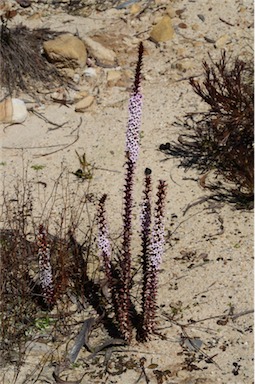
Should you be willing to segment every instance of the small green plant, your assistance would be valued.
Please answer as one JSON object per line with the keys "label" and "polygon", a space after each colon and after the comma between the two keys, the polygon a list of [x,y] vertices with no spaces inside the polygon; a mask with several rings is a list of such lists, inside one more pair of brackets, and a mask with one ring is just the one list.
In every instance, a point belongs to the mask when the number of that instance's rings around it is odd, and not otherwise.
{"label": "small green plant", "polygon": [[79,154],[76,150],[75,152],[78,158],[80,164],[80,168],[75,172],[73,173],[77,178],[85,180],[91,180],[93,176],[93,166],[88,162],[87,162],[85,153],[82,154],[84,155],[79,155]]}
{"label": "small green plant", "polygon": [[44,317],[35,319],[35,326],[38,330],[43,331],[50,327],[55,322],[54,319],[49,317],[50,316],[46,316]]}
{"label": "small green plant", "polygon": [[36,171],[38,171],[43,169],[47,166],[43,165],[32,165],[31,168]]}

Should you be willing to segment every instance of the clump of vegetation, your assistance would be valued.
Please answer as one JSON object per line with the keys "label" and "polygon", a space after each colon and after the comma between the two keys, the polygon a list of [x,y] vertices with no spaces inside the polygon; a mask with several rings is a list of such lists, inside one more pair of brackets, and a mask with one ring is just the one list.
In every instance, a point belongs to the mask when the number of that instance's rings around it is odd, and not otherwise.
{"label": "clump of vegetation", "polygon": [[57,36],[63,32],[52,31],[47,28],[42,28],[31,30],[25,26],[21,25],[13,27],[9,27],[9,19],[16,16],[17,12],[12,15],[6,4],[6,11],[1,13],[0,20],[0,60],[1,64],[0,73],[1,86],[6,88],[7,92],[12,95],[14,90],[18,90],[25,91],[30,94],[35,94],[40,86],[46,86],[50,88],[62,85],[68,81],[57,71],[54,65],[48,62],[41,52],[43,42]]}
{"label": "clump of vegetation", "polygon": [[[32,328],[38,326],[38,319],[54,319],[54,339],[57,332],[68,334],[67,319],[75,313],[86,310],[89,304],[98,315],[97,319],[90,318],[85,321],[79,334],[75,345],[68,357],[68,362],[73,364],[83,344],[93,353],[87,342],[92,326],[103,323],[111,338],[100,347],[96,347],[94,351],[114,345],[125,345],[131,342],[134,330],[139,341],[147,341],[157,330],[156,318],[159,269],[164,250],[164,223],[166,188],[166,183],[161,179],[158,184],[155,205],[153,211],[151,193],[152,189],[151,170],[146,167],[140,220],[141,228],[141,251],[137,261],[137,270],[133,266],[132,236],[134,231],[133,220],[133,191],[140,144],[140,130],[142,110],[141,73],[143,47],[142,42],[139,47],[139,53],[134,84],[129,103],[129,116],[126,134],[126,155],[121,242],[119,247],[114,247],[109,234],[106,210],[106,193],[100,198],[92,222],[87,204],[91,199],[91,194],[79,190],[84,187],[84,183],[74,183],[68,179],[74,176],[69,173],[65,184],[61,174],[44,206],[33,197],[33,183],[28,182],[26,171],[13,187],[13,192],[3,194],[2,215],[3,229],[0,230],[0,242],[1,256],[0,271],[3,278],[0,283],[0,309],[1,337],[0,350],[8,352],[16,346],[22,357],[24,350],[21,346],[28,340]],[[82,156],[75,152],[79,160],[84,181],[89,184],[92,169],[86,159],[85,152]],[[139,273],[142,281],[139,304],[133,297],[133,290],[137,288],[135,280]],[[40,188],[47,188],[47,184],[37,179],[39,192],[44,195]],[[39,165],[31,167],[39,172],[43,169]],[[77,310],[71,312],[70,307],[76,303]],[[97,222],[97,235],[94,234],[94,222]],[[77,192],[72,186],[77,184]],[[83,225],[88,228],[86,233]]]}
{"label": "clump of vegetation", "polygon": [[145,171],[144,190],[141,217],[141,227],[142,253],[141,262],[143,270],[142,275],[143,289],[142,287],[141,304],[142,310],[139,316],[131,297],[131,289],[133,285],[132,268],[132,249],[131,244],[133,228],[132,221],[134,177],[139,153],[140,143],[139,143],[142,108],[141,77],[141,70],[143,54],[143,43],[139,47],[139,53],[134,84],[129,103],[129,116],[126,134],[126,170],[124,187],[123,210],[123,228],[121,250],[119,255],[113,260],[109,238],[105,207],[106,193],[100,200],[98,217],[99,225],[99,237],[98,241],[106,277],[111,293],[111,299],[120,333],[124,340],[129,343],[132,338],[133,328],[137,328],[138,336],[143,341],[149,339],[156,329],[155,314],[156,316],[157,288],[159,268],[163,254],[164,238],[164,208],[166,193],[166,184],[163,180],[159,181],[154,213],[154,217],[152,219],[151,196],[151,171],[148,167]]}
{"label": "clump of vegetation", "polygon": [[[205,112],[188,113],[184,120],[184,126],[185,132],[179,136],[178,142],[161,144],[159,149],[166,153],[181,158],[181,166],[188,168],[196,168],[203,176],[203,185],[208,174],[211,170],[216,177],[216,181],[206,186],[231,201],[238,201],[245,204],[253,201],[254,175],[254,152],[253,141],[254,111],[253,66],[251,61],[246,63],[236,58],[232,65],[226,61],[226,54],[224,51],[219,62],[212,62],[211,66],[207,62],[203,62],[204,72],[204,79],[202,84],[193,78],[189,80],[194,91],[210,108]],[[224,186],[221,181],[229,183]]]}
{"label": "clump of vegetation", "polygon": [[[93,228],[87,216],[86,206],[92,197],[79,183],[74,184],[68,172],[64,170],[56,181],[52,190],[48,193],[47,184],[40,181],[36,182],[28,178],[28,167],[21,177],[16,176],[10,192],[4,187],[1,206],[0,219],[2,223],[0,231],[0,272],[1,276],[0,289],[0,351],[3,361],[9,361],[10,357],[16,354],[15,360],[20,363],[25,352],[24,348],[26,341],[31,339],[38,320],[45,317],[54,308],[54,317],[57,332],[63,332],[72,313],[69,308],[72,302],[70,297],[75,297],[78,306],[83,307],[89,280],[87,273],[88,253],[93,261],[93,253],[90,247]],[[82,220],[89,225],[86,233],[86,226],[81,229]],[[78,243],[76,239],[82,237],[82,241]]]}

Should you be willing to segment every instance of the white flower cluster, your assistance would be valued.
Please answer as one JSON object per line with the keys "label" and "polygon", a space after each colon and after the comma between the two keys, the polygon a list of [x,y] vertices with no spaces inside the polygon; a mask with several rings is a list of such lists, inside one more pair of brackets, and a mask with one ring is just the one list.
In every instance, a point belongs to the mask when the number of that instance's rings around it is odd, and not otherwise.
{"label": "white flower cluster", "polygon": [[52,273],[52,269],[50,264],[48,263],[40,263],[40,279],[43,290],[49,290],[49,289],[53,291],[53,286]]}
{"label": "white flower cluster", "polygon": [[37,237],[38,248],[39,268],[39,275],[44,297],[46,302],[51,302],[53,298],[54,294],[54,289],[52,269],[50,261],[50,249],[48,245],[47,244],[46,237],[46,233],[45,229],[41,226],[40,225],[39,233]]}
{"label": "white flower cluster", "polygon": [[157,270],[158,270],[161,263],[164,250],[164,225],[162,217],[161,220],[156,220],[155,224],[152,231],[152,237],[150,245],[151,262],[153,267]]}
{"label": "white flower cluster", "polygon": [[106,228],[105,227],[103,232],[101,228],[99,231],[98,238],[98,246],[99,248],[102,252],[104,258],[104,262],[108,263],[107,264],[107,268],[111,268],[110,267],[111,247],[108,235],[108,232]]}
{"label": "white flower cluster", "polygon": [[126,136],[126,150],[128,154],[128,158],[133,162],[131,163],[136,163],[138,158],[139,148],[139,136],[141,123],[142,109],[142,98],[143,98],[142,94],[138,92],[138,93],[131,95],[129,102],[129,116],[127,129]]}

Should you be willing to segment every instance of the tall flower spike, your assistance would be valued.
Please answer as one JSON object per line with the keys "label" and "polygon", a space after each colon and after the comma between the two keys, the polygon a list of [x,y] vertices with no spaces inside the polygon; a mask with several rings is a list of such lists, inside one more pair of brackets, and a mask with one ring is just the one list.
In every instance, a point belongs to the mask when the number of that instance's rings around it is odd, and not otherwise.
{"label": "tall flower spike", "polygon": [[105,272],[108,282],[111,287],[112,284],[111,261],[111,245],[110,245],[108,229],[106,221],[105,203],[107,195],[105,193],[100,200],[99,202],[98,213],[98,246],[101,252],[101,256],[103,263]]}
{"label": "tall flower spike", "polygon": [[145,340],[149,338],[149,335],[155,331],[155,320],[157,296],[158,277],[159,265],[160,265],[163,253],[164,239],[164,208],[166,193],[166,184],[164,181],[160,181],[158,187],[157,198],[155,210],[154,224],[151,235],[151,240],[147,251],[148,251],[146,267],[144,273],[144,287],[142,307],[143,311],[142,316],[142,329],[143,333],[142,336]]}
{"label": "tall flower spike", "polygon": [[150,245],[151,251],[151,259],[153,267],[158,270],[162,259],[164,244],[164,209],[166,193],[166,185],[165,181],[160,180],[158,187],[157,198],[155,210],[154,224],[152,232],[151,247]]}
{"label": "tall flower spike", "polygon": [[52,269],[50,261],[50,249],[48,244],[47,239],[46,231],[43,225],[40,225],[37,237],[38,252],[39,266],[39,271],[40,281],[42,289],[44,301],[51,308],[55,302],[54,286],[53,281]]}
{"label": "tall flower spike", "polygon": [[144,303],[144,297],[146,293],[147,280],[150,263],[149,253],[150,241],[150,236],[151,228],[150,230],[151,222],[151,170],[148,168],[146,168],[145,173],[145,186],[143,194],[144,194],[140,218],[141,222],[141,230],[142,252],[142,256],[143,278],[143,290],[142,294],[143,294],[142,302]]}
{"label": "tall flower spike", "polygon": [[142,310],[141,314],[142,330],[141,338],[146,340],[148,332],[149,334],[147,324],[149,324],[148,316],[150,315],[150,290],[151,268],[151,263],[149,251],[150,244],[151,222],[151,170],[146,167],[145,174],[145,186],[143,194],[144,194],[140,219],[141,221],[141,231],[142,251],[142,255],[141,257],[143,274],[142,297]]}
{"label": "tall flower spike", "polygon": [[138,59],[136,68],[135,77],[132,94],[131,93],[129,104],[129,117],[126,135],[126,152],[127,156],[126,167],[126,173],[124,189],[124,197],[123,228],[123,256],[121,266],[123,273],[123,278],[124,290],[129,290],[130,271],[131,263],[131,243],[132,223],[133,193],[133,182],[136,162],[138,157],[139,147],[139,132],[141,123],[142,103],[141,105],[142,97],[140,92],[141,72],[143,53],[143,44],[140,42],[138,53]]}
{"label": "tall flower spike", "polygon": [[140,43],[139,47],[137,64],[133,89],[129,102],[129,116],[126,134],[126,153],[127,157],[126,166],[126,173],[124,189],[123,216],[123,229],[122,252],[120,263],[121,283],[119,296],[119,300],[121,307],[121,312],[120,329],[125,340],[129,342],[131,338],[131,327],[130,310],[131,300],[130,296],[131,270],[131,246],[132,224],[133,194],[133,189],[135,166],[138,158],[139,148],[139,135],[141,122],[142,106],[142,95],[140,91],[141,71],[143,52],[143,44]]}
{"label": "tall flower spike", "polygon": [[130,161],[135,164],[137,162],[139,151],[139,136],[141,123],[142,107],[142,100],[143,96],[142,96],[140,87],[141,79],[141,72],[143,53],[143,44],[140,42],[138,56],[138,60],[136,68],[135,79],[132,93],[129,100],[129,116],[127,129],[126,134],[126,150],[127,156]]}

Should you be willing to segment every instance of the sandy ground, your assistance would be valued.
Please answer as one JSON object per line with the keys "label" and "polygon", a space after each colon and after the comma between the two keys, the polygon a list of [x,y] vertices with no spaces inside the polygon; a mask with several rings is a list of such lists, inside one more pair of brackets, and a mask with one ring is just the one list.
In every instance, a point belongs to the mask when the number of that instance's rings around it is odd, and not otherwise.
{"label": "sandy ground", "polygon": [[[174,123],[190,111],[199,111],[205,107],[191,89],[186,78],[202,73],[201,64],[210,51],[213,58],[219,58],[221,52],[208,39],[216,41],[223,35],[228,35],[224,47],[229,53],[243,57],[252,50],[252,1],[209,0],[199,1],[176,0],[167,2],[176,10],[184,10],[180,17],[171,19],[176,32],[173,39],[157,46],[148,39],[148,33],[154,20],[165,13],[164,6],[155,7],[155,12],[147,10],[138,19],[131,15],[128,10],[109,9],[103,12],[94,12],[87,18],[69,15],[59,9],[47,13],[39,18],[30,18],[25,14],[14,19],[16,23],[20,21],[30,27],[47,27],[58,30],[77,31],[80,37],[97,34],[104,35],[105,39],[116,52],[121,63],[121,70],[131,70],[131,79],[125,79],[124,86],[109,86],[106,81],[107,69],[101,68],[101,79],[97,84],[87,83],[85,88],[90,89],[95,98],[95,103],[84,113],[75,113],[73,104],[68,107],[46,100],[42,112],[46,118],[59,124],[69,121],[63,128],[51,130],[53,126],[31,113],[23,124],[0,128],[2,146],[1,161],[7,164],[1,168],[6,175],[6,189],[11,188],[17,174],[21,174],[23,165],[29,160],[29,178],[36,177],[47,184],[46,192],[50,191],[64,163],[69,172],[74,172],[79,166],[75,150],[81,153],[85,152],[88,160],[96,166],[89,190],[97,197],[103,192],[108,194],[107,209],[112,233],[116,233],[121,227],[121,216],[125,133],[129,92],[136,58],[136,51],[139,40],[143,40],[146,50],[143,68],[144,78],[142,86],[144,98],[141,147],[135,189],[136,211],[140,202],[144,167],[152,168],[154,191],[158,179],[165,179],[168,185],[166,213],[166,231],[172,234],[167,241],[162,268],[160,273],[158,323],[160,331],[165,336],[164,340],[156,336],[150,342],[143,344],[134,343],[123,352],[127,359],[133,359],[136,365],[119,375],[85,375],[80,383],[137,383],[141,372],[138,359],[145,357],[145,371],[151,383],[230,383],[234,384],[253,383],[253,315],[249,311],[253,309],[253,216],[251,211],[237,210],[226,204],[212,204],[207,202],[191,207],[184,216],[185,207],[207,193],[198,184],[198,175],[193,171],[185,172],[179,167],[176,159],[168,159],[157,150],[160,144],[176,139],[179,132]],[[16,383],[53,383],[51,364],[46,362],[43,371],[38,375],[42,355],[39,351],[26,359]],[[63,380],[77,380],[84,372],[82,357],[86,356],[86,352],[82,352],[73,371],[61,376]],[[10,384],[15,370],[9,366],[0,371],[1,382]],[[190,339],[197,338],[202,342],[201,351],[195,352],[185,338],[187,334]],[[242,316],[219,322],[218,316],[228,315],[231,311]],[[37,172],[30,165],[44,165],[43,169]],[[79,182],[71,173],[70,178],[73,187]],[[64,150],[64,145],[71,143],[77,138],[76,142]],[[180,23],[186,23],[187,29],[179,28]],[[175,310],[176,314],[173,321],[169,319]],[[34,372],[26,381],[25,377],[29,372]],[[188,62],[186,71],[181,64]],[[143,375],[139,382],[147,382]],[[84,82],[77,86],[83,90]],[[197,15],[204,15],[203,22]]]}

